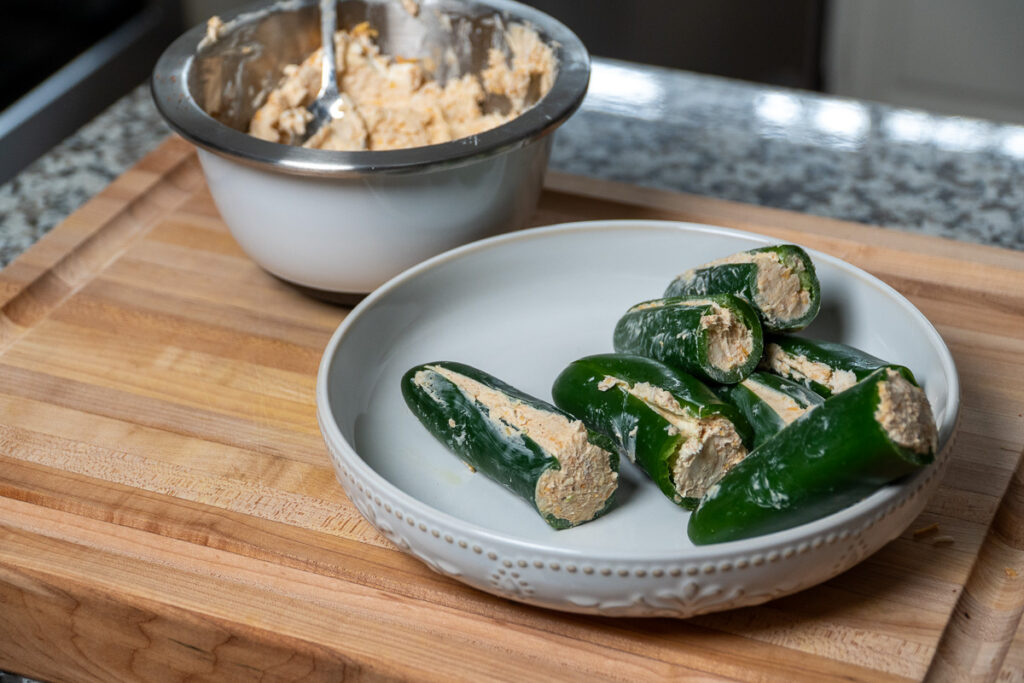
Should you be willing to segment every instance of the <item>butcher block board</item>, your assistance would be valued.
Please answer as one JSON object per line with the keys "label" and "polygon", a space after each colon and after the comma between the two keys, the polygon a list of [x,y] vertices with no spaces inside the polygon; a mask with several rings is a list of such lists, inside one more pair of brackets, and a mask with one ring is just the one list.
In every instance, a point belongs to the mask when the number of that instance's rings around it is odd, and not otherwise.
{"label": "butcher block board", "polygon": [[436,573],[393,547],[360,517],[338,486],[314,417],[315,374],[322,350],[347,309],[312,300],[260,270],[242,253],[219,218],[190,145],[172,137],[0,273],[0,668],[54,681],[169,680],[337,680],[352,678],[478,679],[645,679],[684,676],[747,680],[1023,679],[1024,633],[1018,629],[1024,600],[1024,417],[1024,254],[758,207],[560,175],[550,177],[533,225],[588,219],[683,219],[755,231],[822,250],[866,269],[902,291],[936,325],[955,356],[963,387],[961,433],[941,489],[908,532],[853,569],[818,587],[760,606],[684,620],[595,618],[532,608],[476,591]]}

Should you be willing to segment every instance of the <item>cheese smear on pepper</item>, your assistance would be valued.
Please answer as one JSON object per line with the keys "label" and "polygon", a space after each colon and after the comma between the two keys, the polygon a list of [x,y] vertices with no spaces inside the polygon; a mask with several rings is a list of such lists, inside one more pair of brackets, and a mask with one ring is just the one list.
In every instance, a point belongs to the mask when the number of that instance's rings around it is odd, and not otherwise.
{"label": "cheese smear on pepper", "polygon": [[699,418],[684,408],[670,392],[648,383],[630,384],[623,380],[607,375],[598,384],[598,389],[605,392],[616,386],[638,399],[667,421],[669,434],[680,434],[684,437],[670,463],[672,480],[677,494],[677,502],[683,498],[698,498],[726,472],[746,457],[747,451],[733,425],[728,419],[717,415]]}
{"label": "cheese smear on pepper", "polygon": [[645,302],[635,305],[628,309],[627,313],[631,313],[639,311],[665,307],[668,306],[690,308],[695,307],[712,305],[714,303],[711,299],[701,298],[695,298],[682,301],[671,301],[668,299],[659,299]]}
{"label": "cheese smear on pepper", "polygon": [[546,411],[522,402],[473,379],[442,366],[431,365],[415,374],[413,382],[430,395],[434,395],[430,388],[431,374],[436,373],[458,388],[467,398],[488,410],[488,419],[509,437],[519,435],[530,439],[558,461],[559,468],[549,468],[540,475],[535,488],[535,502],[540,512],[575,524],[593,519],[605,506],[617,487],[618,474],[612,469],[609,452],[589,442],[587,429],[580,420],[571,420],[560,413]]}
{"label": "cheese smear on pepper", "polygon": [[685,283],[694,280],[698,271],[721,265],[753,263],[757,266],[756,290],[754,303],[768,319],[778,321],[786,321],[799,318],[806,314],[811,305],[810,294],[803,286],[798,275],[805,270],[803,264],[798,258],[793,266],[784,263],[777,252],[770,251],[742,252],[715,260],[681,274],[677,279]]}
{"label": "cheese smear on pepper", "polygon": [[826,387],[834,394],[839,393],[853,386],[857,383],[856,375],[851,371],[834,369],[826,364],[809,360],[806,356],[789,354],[777,344],[772,343],[767,345],[765,352],[764,364],[772,371],[780,375],[800,381],[810,380]]}
{"label": "cheese smear on pepper", "polygon": [[771,408],[786,426],[816,406],[813,405],[802,405],[793,398],[785,393],[751,378],[747,378],[740,383]]}

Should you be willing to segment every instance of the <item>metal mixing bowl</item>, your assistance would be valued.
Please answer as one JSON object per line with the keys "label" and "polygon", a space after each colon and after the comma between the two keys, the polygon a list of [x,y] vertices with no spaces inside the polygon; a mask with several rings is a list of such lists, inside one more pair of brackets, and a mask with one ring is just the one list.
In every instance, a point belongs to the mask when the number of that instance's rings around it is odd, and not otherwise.
{"label": "metal mixing bowl", "polygon": [[[165,51],[155,68],[151,87],[158,108],[173,129],[197,146],[213,199],[240,246],[260,265],[281,278],[319,291],[364,294],[405,268],[458,244],[522,226],[536,206],[550,149],[552,131],[579,107],[589,80],[589,55],[572,31],[545,14],[510,0],[423,0],[415,18],[396,0],[342,0],[338,6],[339,27],[348,28],[367,20],[378,32],[382,54],[424,57],[437,66],[433,76],[442,82],[450,76],[485,69],[489,47],[504,48],[503,29],[514,22],[528,24],[554,49],[559,68],[551,90],[531,108],[508,123],[478,135],[436,145],[398,150],[342,152],[308,149],[263,141],[245,133],[250,118],[282,76],[284,65],[298,63],[320,45],[318,0],[289,0],[272,4],[263,3],[223,17],[227,26],[217,41],[204,40],[205,26],[188,30]],[[502,107],[501,98],[490,98],[485,106]]]}

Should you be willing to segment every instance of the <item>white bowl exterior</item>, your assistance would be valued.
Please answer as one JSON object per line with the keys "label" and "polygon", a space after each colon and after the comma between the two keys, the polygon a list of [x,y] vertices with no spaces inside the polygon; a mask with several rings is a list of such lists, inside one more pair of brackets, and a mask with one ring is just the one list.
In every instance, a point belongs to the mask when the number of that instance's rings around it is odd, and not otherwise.
{"label": "white bowl exterior", "polygon": [[[782,539],[744,551],[744,541],[711,547],[699,557],[650,560],[645,558],[610,560],[562,553],[546,548],[534,548],[457,523],[432,508],[394,494],[394,487],[380,485],[381,479],[352,464],[352,453],[329,437],[325,440],[340,484],[363,517],[394,544],[435,571],[492,594],[529,604],[571,612],[608,616],[685,618],[702,614],[758,604],[806,589],[848,570],[898,536],[918,516],[939,483],[954,443],[951,438],[926,475],[887,506],[857,504],[860,511],[824,528],[796,529]],[[685,534],[685,524],[680,524],[679,533]],[[322,431],[325,417],[319,414]]]}
{"label": "white bowl exterior", "polygon": [[[318,417],[340,482],[362,514],[388,538],[435,569],[484,590],[521,601],[569,611],[632,616],[685,616],[757,603],[811,586],[846,570],[899,534],[919,513],[939,481],[952,446],[959,406],[959,382],[948,350],[929,322],[894,290],[864,272],[827,255],[812,252],[823,283],[823,311],[807,334],[842,339],[914,369],[928,394],[939,423],[942,449],[934,464],[903,483],[890,486],[836,514],[796,528],[744,541],[693,548],[685,538],[685,517],[624,464],[622,480],[644,489],[601,520],[564,532],[550,532],[534,513],[485,478],[469,476],[418,424],[402,403],[395,374],[417,363],[445,358],[477,365],[543,398],[557,370],[578,356],[609,350],[611,325],[628,305],[655,295],[674,273],[717,256],[772,242],[763,236],[707,226],[639,221],[604,221],[528,231],[463,247],[412,269],[375,292],[346,319],[326,349],[317,384]],[[536,315],[539,329],[553,329],[561,320],[561,306],[572,305],[563,322],[568,338],[540,354],[516,334],[525,318],[494,316],[493,304],[507,293],[518,307],[544,301],[548,317]],[[663,510],[679,525],[660,528],[655,539],[636,520],[649,521]],[[460,497],[500,500],[493,510],[460,508]],[[613,282],[604,287],[573,263],[591,264]],[[649,269],[614,268],[618,258],[631,263],[642,254]],[[463,336],[486,320],[486,330]]]}
{"label": "white bowl exterior", "polygon": [[456,246],[522,226],[536,207],[551,147],[551,134],[523,147],[458,166],[418,173],[370,174],[354,178],[320,178],[271,172],[198,148],[200,161],[219,212],[242,249],[258,264],[280,278],[309,287],[343,293],[367,293],[406,268]]}

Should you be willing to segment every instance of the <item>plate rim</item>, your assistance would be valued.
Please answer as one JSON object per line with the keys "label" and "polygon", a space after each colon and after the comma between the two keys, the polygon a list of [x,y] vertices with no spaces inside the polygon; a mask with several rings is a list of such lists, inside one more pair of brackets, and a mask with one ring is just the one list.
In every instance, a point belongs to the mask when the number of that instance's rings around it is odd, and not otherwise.
{"label": "plate rim", "polygon": [[[542,553],[567,559],[585,559],[596,562],[628,562],[651,563],[679,561],[695,562],[710,561],[740,554],[766,553],[785,545],[794,545],[854,527],[858,533],[878,521],[911,497],[943,469],[952,445],[961,410],[959,374],[948,347],[930,320],[899,291],[863,269],[835,256],[761,233],[695,222],[645,219],[601,219],[559,223],[521,230],[471,242],[444,252],[405,270],[381,285],[350,311],[332,335],[323,352],[317,373],[316,394],[317,421],[328,448],[346,454],[347,465],[422,518],[427,517],[467,534],[525,552]],[[330,370],[339,346],[351,327],[370,309],[395,289],[423,274],[481,251],[499,248],[505,244],[579,232],[611,232],[625,229],[641,231],[696,232],[754,239],[767,244],[784,243],[802,246],[816,260],[822,260],[880,289],[915,316],[939,351],[943,368],[950,380],[949,391],[951,410],[939,428],[939,444],[934,461],[897,486],[888,485],[856,503],[824,517],[798,526],[747,539],[697,546],[682,552],[631,554],[605,549],[582,550],[562,547],[500,532],[437,509],[393,484],[370,466],[342,434],[333,414],[328,389]]]}

